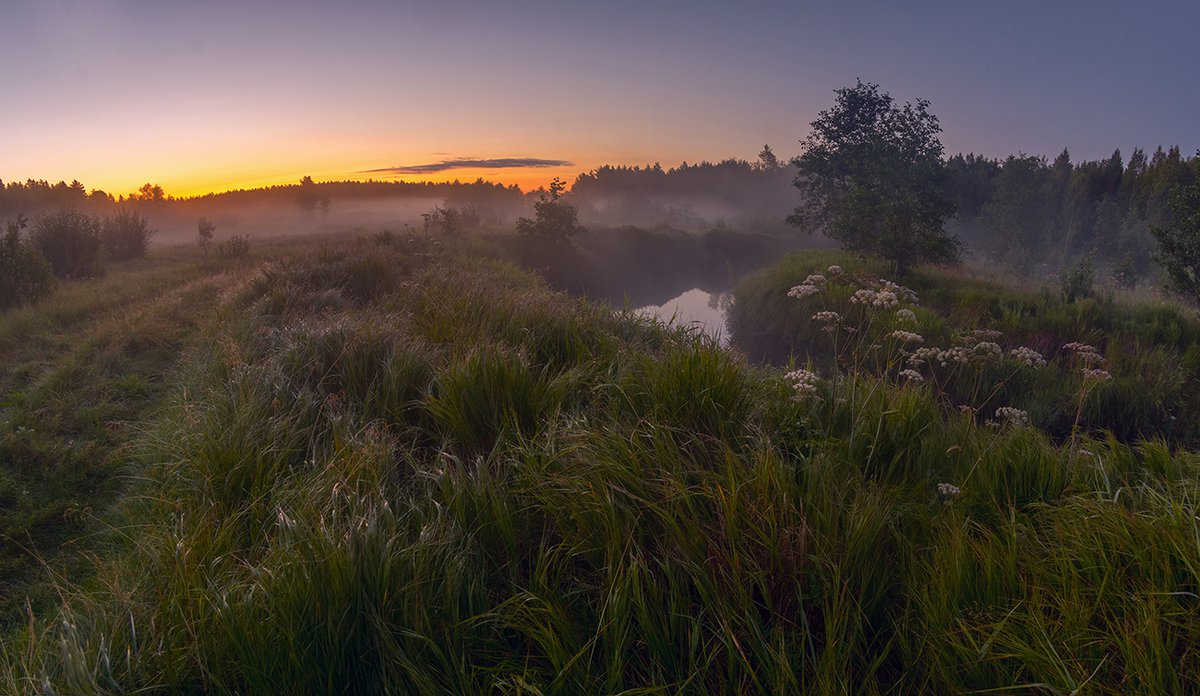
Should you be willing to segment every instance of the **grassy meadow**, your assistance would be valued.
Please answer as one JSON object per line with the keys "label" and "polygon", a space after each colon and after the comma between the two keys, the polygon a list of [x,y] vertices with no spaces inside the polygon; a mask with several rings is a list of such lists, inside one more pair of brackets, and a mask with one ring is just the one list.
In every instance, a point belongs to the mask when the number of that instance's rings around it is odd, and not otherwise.
{"label": "grassy meadow", "polygon": [[[0,690],[44,694],[211,693],[1180,693],[1200,679],[1200,459],[1194,452],[1198,324],[1179,310],[1099,299],[1071,302],[924,269],[897,288],[883,284],[879,268],[822,251],[791,255],[738,286],[730,322],[737,353],[703,336],[552,291],[538,277],[478,252],[380,239],[259,248],[237,264],[202,258],[190,250],[163,252],[0,318],[0,348],[5,358],[0,445],[4,581]],[[939,349],[914,366],[918,347]]]}

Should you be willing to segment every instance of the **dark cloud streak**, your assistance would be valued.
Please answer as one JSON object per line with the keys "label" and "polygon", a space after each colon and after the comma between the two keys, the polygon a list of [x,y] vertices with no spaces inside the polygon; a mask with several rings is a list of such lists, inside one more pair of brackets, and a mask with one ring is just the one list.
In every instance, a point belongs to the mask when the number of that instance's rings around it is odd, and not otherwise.
{"label": "dark cloud streak", "polygon": [[486,159],[456,158],[433,163],[380,168],[362,171],[358,173],[424,174],[440,172],[455,169],[473,168],[488,169],[529,168],[540,168],[566,166],[572,166],[572,161],[534,158],[500,158]]}

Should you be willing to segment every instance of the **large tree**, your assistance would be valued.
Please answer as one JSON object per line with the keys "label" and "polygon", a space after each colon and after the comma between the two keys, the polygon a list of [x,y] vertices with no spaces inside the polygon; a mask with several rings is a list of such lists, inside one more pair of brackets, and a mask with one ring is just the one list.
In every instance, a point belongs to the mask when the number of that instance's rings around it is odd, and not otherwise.
{"label": "large tree", "polygon": [[1200,180],[1190,185],[1177,188],[1171,200],[1170,208],[1171,218],[1167,224],[1153,227],[1152,232],[1158,244],[1157,259],[1167,272],[1173,288],[1186,296],[1200,308]]}
{"label": "large tree", "polygon": [[811,232],[820,231],[841,242],[846,249],[883,258],[891,264],[893,272],[900,274],[921,261],[946,262],[958,258],[958,239],[944,230],[945,221],[953,215],[957,206],[944,194],[940,179],[944,176],[943,147],[936,135],[941,131],[937,118],[928,110],[929,102],[922,99],[899,106],[887,92],[880,92],[878,85],[859,81],[855,86],[836,90],[836,104],[811,124],[812,132],[802,143],[804,153],[795,160],[800,170],[794,183],[803,193],[802,203],[787,220]]}

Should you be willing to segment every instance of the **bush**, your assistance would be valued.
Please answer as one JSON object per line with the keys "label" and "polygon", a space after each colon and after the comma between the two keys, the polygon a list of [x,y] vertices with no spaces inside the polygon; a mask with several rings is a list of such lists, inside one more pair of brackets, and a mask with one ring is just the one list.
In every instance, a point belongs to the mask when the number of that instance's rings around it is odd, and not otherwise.
{"label": "bush", "polygon": [[136,210],[126,208],[118,210],[111,216],[104,218],[101,233],[105,249],[110,259],[121,260],[144,257],[149,247],[149,239],[154,231],[149,228],[147,218]]}
{"label": "bush", "polygon": [[34,245],[21,237],[20,232],[25,223],[23,216],[7,224],[5,233],[0,239],[0,309],[4,309],[34,303],[53,289],[54,279],[50,265]]}
{"label": "bush", "polygon": [[249,236],[234,234],[227,240],[219,245],[216,250],[217,256],[221,258],[235,259],[247,257],[249,250]]}
{"label": "bush", "polygon": [[1079,299],[1085,299],[1092,296],[1094,289],[1095,272],[1090,255],[1080,260],[1077,265],[1063,271],[1060,276],[1060,284],[1063,296],[1065,302],[1071,303]]}
{"label": "bush", "polygon": [[102,254],[103,250],[98,219],[72,208],[68,208],[42,216],[35,224],[31,240],[52,267],[55,275],[65,279],[77,279],[95,276],[102,272]]}

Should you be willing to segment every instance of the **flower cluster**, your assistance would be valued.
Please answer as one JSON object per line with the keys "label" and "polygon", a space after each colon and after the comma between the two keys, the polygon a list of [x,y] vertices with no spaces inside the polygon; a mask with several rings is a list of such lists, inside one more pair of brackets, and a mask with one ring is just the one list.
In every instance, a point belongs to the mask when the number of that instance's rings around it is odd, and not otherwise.
{"label": "flower cluster", "polygon": [[1082,371],[1086,380],[1094,380],[1098,382],[1102,382],[1110,380],[1112,378],[1110,373],[1100,368],[1088,368],[1084,367]]}
{"label": "flower cluster", "polygon": [[802,298],[811,296],[820,293],[820,287],[808,284],[802,284],[793,287],[788,291],[787,296],[794,298]]}
{"label": "flower cluster", "polygon": [[843,275],[843,270],[841,266],[837,265],[832,265],[827,268],[827,274],[832,277],[837,277]]}
{"label": "flower cluster", "polygon": [[937,487],[938,493],[947,498],[952,498],[960,494],[961,494],[961,488],[952,484],[943,482],[938,484]]}
{"label": "flower cluster", "polygon": [[922,343],[924,339],[922,336],[914,332],[903,330],[895,330],[890,333],[889,337],[896,339],[903,343]]}
{"label": "flower cluster", "polygon": [[903,308],[896,311],[895,317],[898,322],[908,324],[914,324],[917,322],[917,318],[915,314],[911,309]]}
{"label": "flower cluster", "polygon": [[1030,348],[1022,346],[1011,350],[1009,355],[1017,361],[1029,367],[1042,367],[1046,365],[1046,361],[1040,353]]}
{"label": "flower cluster", "polygon": [[[842,324],[842,317],[838,312],[832,311],[820,311],[810,317],[814,321],[824,324],[822,331],[829,333],[836,332]],[[845,327],[849,330],[851,327]]]}
{"label": "flower cluster", "polygon": [[1104,357],[1100,355],[1096,348],[1090,345],[1077,342],[1072,342],[1063,346],[1064,350],[1074,352],[1077,359],[1088,367],[1102,365],[1107,361]]}
{"label": "flower cluster", "polygon": [[998,357],[1002,355],[1002,351],[999,345],[992,341],[980,341],[971,349],[974,357],[987,361]]}
{"label": "flower cluster", "polygon": [[819,378],[817,374],[806,369],[801,368],[784,374],[785,379],[792,383],[792,387],[795,392],[792,400],[801,401],[816,395]]}
{"label": "flower cluster", "polygon": [[905,378],[909,381],[920,383],[924,381],[923,376],[916,370],[909,368],[910,369],[905,369],[899,372],[899,376]]}
{"label": "flower cluster", "polygon": [[996,410],[995,416],[1000,425],[1006,427],[1024,427],[1030,425],[1030,420],[1027,412],[1013,407],[1001,407]]}
{"label": "flower cluster", "polygon": [[851,302],[855,304],[861,304],[869,307],[882,308],[891,308],[899,305],[899,299],[896,294],[888,290],[883,290],[879,291],[865,288],[856,291],[851,298]]}

